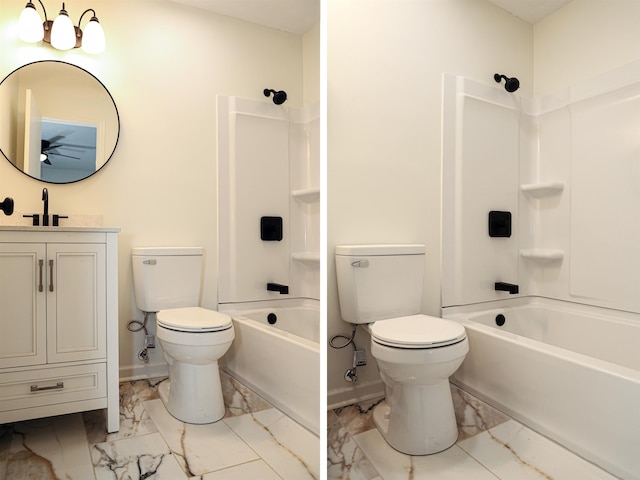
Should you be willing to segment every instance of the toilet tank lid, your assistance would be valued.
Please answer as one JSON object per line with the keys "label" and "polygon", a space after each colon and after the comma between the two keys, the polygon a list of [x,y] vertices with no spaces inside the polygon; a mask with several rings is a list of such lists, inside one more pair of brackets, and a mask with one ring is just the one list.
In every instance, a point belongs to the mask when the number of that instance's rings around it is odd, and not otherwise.
{"label": "toilet tank lid", "polygon": [[367,256],[400,255],[412,255],[425,254],[426,250],[425,246],[420,244],[373,244],[369,245],[339,245],[335,247],[335,255],[354,256]]}
{"label": "toilet tank lid", "polygon": [[197,256],[203,254],[203,247],[136,247],[132,249],[132,255],[137,256]]}

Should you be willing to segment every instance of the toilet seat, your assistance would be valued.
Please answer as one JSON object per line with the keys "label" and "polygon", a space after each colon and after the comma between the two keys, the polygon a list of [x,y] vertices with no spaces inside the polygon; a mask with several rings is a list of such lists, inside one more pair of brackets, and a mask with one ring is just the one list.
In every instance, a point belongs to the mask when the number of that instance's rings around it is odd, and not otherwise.
{"label": "toilet seat", "polygon": [[466,338],[466,332],[463,326],[458,322],[422,314],[377,321],[372,324],[370,328],[372,340],[379,344],[391,347],[407,349],[424,349],[444,347],[461,342]]}
{"label": "toilet seat", "polygon": [[224,331],[233,327],[231,316],[216,311],[198,307],[183,307],[158,311],[156,316],[158,325],[174,331],[199,333]]}

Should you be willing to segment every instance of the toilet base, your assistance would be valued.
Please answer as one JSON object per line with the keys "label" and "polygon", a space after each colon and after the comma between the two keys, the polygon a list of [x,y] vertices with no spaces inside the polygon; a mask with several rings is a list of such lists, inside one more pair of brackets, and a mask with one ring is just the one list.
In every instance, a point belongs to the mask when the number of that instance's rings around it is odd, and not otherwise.
{"label": "toilet base", "polygon": [[383,437],[390,446],[404,454],[413,455],[428,455],[443,451],[454,445],[458,437],[458,432],[448,379],[432,385],[395,384],[393,389],[388,389],[392,396],[375,407],[373,414],[374,423]]}
{"label": "toilet base", "polygon": [[218,363],[202,365],[185,364],[174,360],[170,366],[169,380],[160,384],[158,391],[160,398],[171,415],[182,422],[197,424],[206,424],[215,422],[223,418],[226,411],[222,394]]}

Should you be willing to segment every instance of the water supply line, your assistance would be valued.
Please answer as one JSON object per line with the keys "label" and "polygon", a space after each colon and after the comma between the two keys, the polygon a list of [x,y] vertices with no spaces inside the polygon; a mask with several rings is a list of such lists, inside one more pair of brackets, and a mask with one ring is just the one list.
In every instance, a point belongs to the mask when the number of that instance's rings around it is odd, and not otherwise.
{"label": "water supply line", "polygon": [[[351,336],[344,334],[337,334],[331,337],[329,341],[330,346],[335,349],[341,349],[345,348],[349,345],[352,345],[354,349],[353,358],[353,363],[351,368],[347,369],[344,375],[344,380],[351,383],[357,383],[357,366],[362,366],[366,365],[366,356],[364,350],[358,350],[354,341],[357,330],[357,324],[354,323]],[[346,342],[341,345],[336,345],[335,341],[339,338],[346,339]]]}
{"label": "water supply line", "polygon": [[145,341],[144,348],[138,352],[138,358],[145,363],[149,363],[148,348],[155,348],[155,338],[153,335],[149,335],[146,325],[151,312],[144,312],[144,319],[142,322],[135,320],[130,321],[127,325],[127,329],[132,332],[138,332],[143,330],[145,334]]}

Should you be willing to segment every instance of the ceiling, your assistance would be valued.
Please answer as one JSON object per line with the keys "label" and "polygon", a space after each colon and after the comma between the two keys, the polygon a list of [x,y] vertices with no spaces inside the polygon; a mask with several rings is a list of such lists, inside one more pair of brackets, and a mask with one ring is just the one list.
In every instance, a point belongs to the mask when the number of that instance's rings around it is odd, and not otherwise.
{"label": "ceiling", "polygon": [[320,19],[320,0],[171,0],[175,2],[200,8],[254,23],[297,34],[304,34]]}
{"label": "ceiling", "polygon": [[52,145],[60,145],[56,148],[52,148],[48,158],[52,164],[51,166],[43,165],[42,168],[68,169],[89,171],[92,172],[96,170],[96,127],[94,127],[43,119],[42,124],[42,139],[52,141]]}
{"label": "ceiling", "polygon": [[[320,2],[329,0],[171,0],[175,2],[199,8],[262,25],[297,34],[304,34],[320,19]],[[533,25],[572,0],[487,0],[492,3]]]}
{"label": "ceiling", "polygon": [[571,1],[572,0],[488,0],[492,3],[498,6],[512,14],[532,24],[536,23]]}

